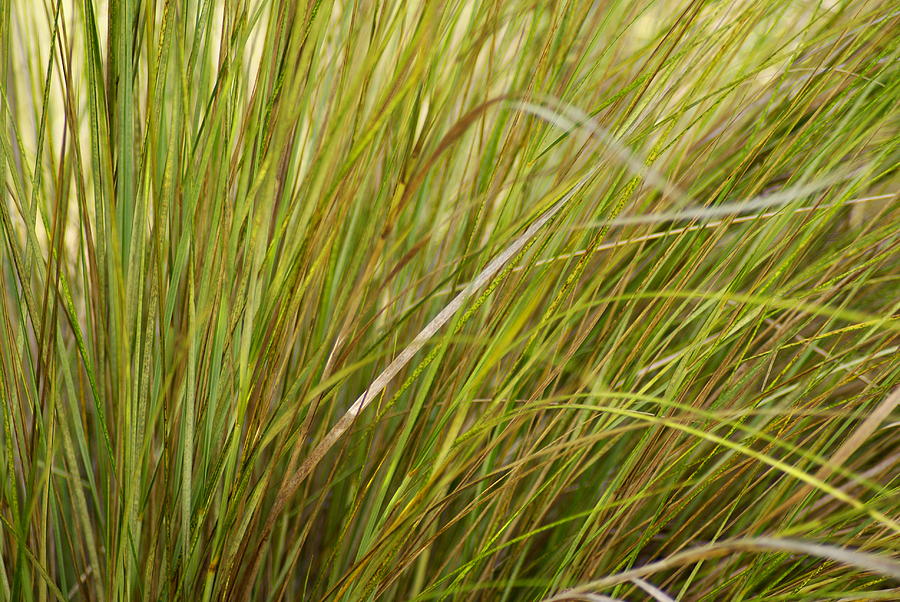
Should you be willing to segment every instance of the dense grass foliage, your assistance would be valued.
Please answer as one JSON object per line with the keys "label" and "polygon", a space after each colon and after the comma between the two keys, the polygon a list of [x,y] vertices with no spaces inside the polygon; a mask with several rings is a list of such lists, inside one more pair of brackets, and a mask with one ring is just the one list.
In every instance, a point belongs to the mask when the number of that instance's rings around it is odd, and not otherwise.
{"label": "dense grass foliage", "polygon": [[900,177],[900,10],[889,0],[420,0],[0,0],[0,600],[763,600],[896,599],[900,592],[900,352]]}

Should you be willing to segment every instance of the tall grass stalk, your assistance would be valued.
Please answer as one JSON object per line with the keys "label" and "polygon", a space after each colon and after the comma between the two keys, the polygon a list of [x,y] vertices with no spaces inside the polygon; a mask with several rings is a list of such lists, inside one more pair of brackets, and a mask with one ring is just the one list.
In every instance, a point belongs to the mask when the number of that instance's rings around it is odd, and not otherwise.
{"label": "tall grass stalk", "polygon": [[900,112],[900,10],[888,0],[568,0],[564,1],[0,0],[0,600],[769,600],[896,599],[900,594],[900,285]]}

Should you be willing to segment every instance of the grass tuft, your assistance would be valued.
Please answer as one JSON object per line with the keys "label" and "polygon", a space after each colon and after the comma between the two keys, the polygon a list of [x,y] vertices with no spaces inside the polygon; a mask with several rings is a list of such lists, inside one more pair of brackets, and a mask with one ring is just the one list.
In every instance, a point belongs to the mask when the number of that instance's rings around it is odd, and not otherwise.
{"label": "grass tuft", "polygon": [[900,12],[888,0],[657,0],[296,2],[285,0],[0,0],[0,591],[0,600],[766,600],[897,599],[900,589],[900,337]]}

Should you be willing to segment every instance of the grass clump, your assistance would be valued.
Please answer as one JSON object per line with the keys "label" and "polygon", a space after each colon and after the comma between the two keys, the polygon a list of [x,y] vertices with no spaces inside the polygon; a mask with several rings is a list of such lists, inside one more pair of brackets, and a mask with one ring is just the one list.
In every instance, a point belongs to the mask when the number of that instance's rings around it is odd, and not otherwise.
{"label": "grass clump", "polygon": [[898,594],[900,356],[898,350],[900,15],[894,2],[875,0],[612,0],[601,2],[182,0],[0,0],[0,443],[0,598],[12,600],[401,600],[764,600],[895,599]]}

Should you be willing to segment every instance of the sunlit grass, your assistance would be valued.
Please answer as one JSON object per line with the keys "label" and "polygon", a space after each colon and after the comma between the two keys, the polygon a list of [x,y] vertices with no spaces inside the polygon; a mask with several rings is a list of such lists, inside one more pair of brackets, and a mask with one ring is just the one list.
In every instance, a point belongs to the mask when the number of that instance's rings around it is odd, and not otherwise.
{"label": "sunlit grass", "polygon": [[900,11],[887,0],[701,0],[337,2],[269,0],[0,0],[0,443],[0,600],[435,600],[770,600],[895,599],[900,593],[900,413],[899,177]]}

